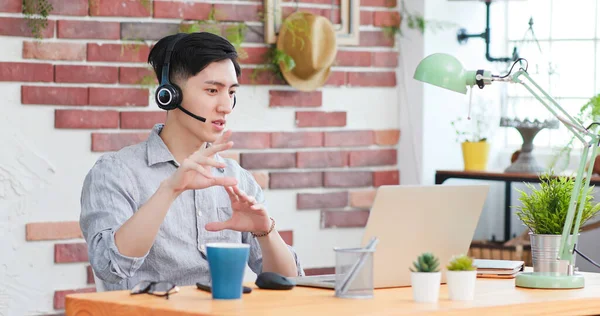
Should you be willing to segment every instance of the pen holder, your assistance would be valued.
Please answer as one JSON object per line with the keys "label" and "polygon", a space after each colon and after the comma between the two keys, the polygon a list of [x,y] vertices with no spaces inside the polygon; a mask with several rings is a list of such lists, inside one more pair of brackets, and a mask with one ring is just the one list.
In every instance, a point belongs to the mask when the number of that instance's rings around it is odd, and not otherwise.
{"label": "pen holder", "polygon": [[365,248],[334,248],[336,256],[336,263],[335,272],[336,276],[335,285],[335,296],[342,298],[356,298],[361,299],[373,297],[374,288],[373,273],[373,265],[374,249],[370,250]]}

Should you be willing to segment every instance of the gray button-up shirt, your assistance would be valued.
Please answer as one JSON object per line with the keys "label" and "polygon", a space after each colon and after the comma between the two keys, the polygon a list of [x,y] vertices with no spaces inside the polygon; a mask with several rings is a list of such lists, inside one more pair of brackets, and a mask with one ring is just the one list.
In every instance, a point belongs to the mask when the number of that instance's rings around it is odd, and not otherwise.
{"label": "gray button-up shirt", "polygon": [[[206,223],[227,220],[232,215],[231,202],[224,188],[216,186],[200,190],[189,190],[182,193],[172,204],[159,230],[154,243],[148,253],[141,257],[130,257],[120,254],[115,244],[114,234],[158,189],[160,183],[175,172],[178,164],[159,135],[163,125],[158,123],[152,130],[146,141],[101,156],[86,176],[82,189],[80,225],[88,246],[89,260],[97,277],[104,281],[106,290],[117,290],[130,289],[142,280],[169,281],[179,285],[193,285],[197,282],[210,283],[209,268],[203,245],[210,242],[227,242],[246,243],[250,245],[248,265],[252,271],[258,274],[262,271],[262,258],[260,244],[250,233],[227,230],[212,233],[204,228]],[[254,197],[260,203],[265,205],[263,192],[252,175],[233,160],[214,155],[216,160],[225,162],[227,168],[220,170],[211,167],[214,176],[236,177],[240,189]],[[305,275],[293,247],[288,246],[296,261],[298,275]]]}

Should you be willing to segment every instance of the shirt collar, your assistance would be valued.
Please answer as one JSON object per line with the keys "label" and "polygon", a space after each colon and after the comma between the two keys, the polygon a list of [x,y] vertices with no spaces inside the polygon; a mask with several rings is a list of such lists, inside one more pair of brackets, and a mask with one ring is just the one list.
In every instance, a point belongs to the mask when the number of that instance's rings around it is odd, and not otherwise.
{"label": "shirt collar", "polygon": [[151,166],[155,164],[166,162],[173,162],[177,166],[179,166],[175,159],[162,139],[159,135],[165,125],[161,123],[155,125],[152,129],[148,138],[147,143],[147,156],[148,166]]}

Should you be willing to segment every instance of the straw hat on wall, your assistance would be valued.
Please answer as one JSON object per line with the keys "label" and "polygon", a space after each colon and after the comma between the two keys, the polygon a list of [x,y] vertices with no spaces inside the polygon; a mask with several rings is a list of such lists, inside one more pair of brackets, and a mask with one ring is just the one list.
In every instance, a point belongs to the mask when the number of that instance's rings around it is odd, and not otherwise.
{"label": "straw hat on wall", "polygon": [[283,23],[278,34],[277,48],[291,57],[295,61],[295,66],[289,71],[284,64],[280,63],[281,73],[290,86],[303,91],[311,91],[323,86],[329,77],[331,66],[334,64],[337,52],[336,33],[332,23],[325,17],[305,12],[295,12],[288,17]]}

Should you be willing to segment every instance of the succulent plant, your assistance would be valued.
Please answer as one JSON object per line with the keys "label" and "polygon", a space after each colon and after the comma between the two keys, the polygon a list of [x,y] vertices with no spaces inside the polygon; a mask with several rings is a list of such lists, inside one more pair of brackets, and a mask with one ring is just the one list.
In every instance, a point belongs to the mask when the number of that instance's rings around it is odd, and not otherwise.
{"label": "succulent plant", "polygon": [[470,257],[465,255],[461,255],[459,256],[455,256],[449,263],[447,267],[448,271],[471,271],[476,270],[476,266],[473,265],[473,259]]}
{"label": "succulent plant", "polygon": [[413,267],[408,268],[413,272],[439,272],[439,259],[429,252],[420,255],[417,260],[413,262],[414,270]]}

